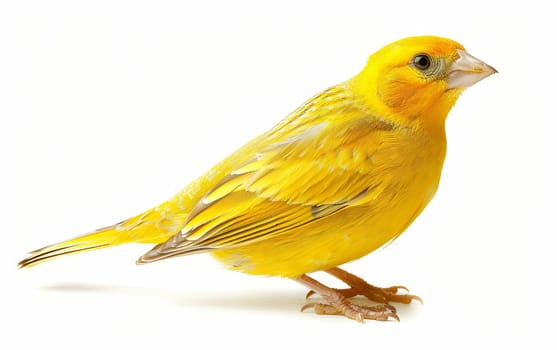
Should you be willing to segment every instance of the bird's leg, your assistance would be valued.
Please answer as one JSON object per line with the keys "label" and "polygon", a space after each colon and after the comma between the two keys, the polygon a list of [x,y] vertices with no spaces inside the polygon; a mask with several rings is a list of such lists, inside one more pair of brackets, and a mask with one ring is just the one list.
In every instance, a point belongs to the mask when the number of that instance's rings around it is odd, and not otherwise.
{"label": "bird's leg", "polygon": [[347,317],[361,322],[365,319],[377,320],[382,321],[386,321],[391,319],[400,320],[396,313],[396,309],[392,306],[387,304],[383,304],[371,306],[363,306],[355,304],[352,302],[340,292],[334,289],[328,287],[313,279],[306,275],[303,275],[295,279],[295,280],[319,294],[325,301],[325,303],[309,303],[303,306],[301,310],[303,311],[308,308],[313,307],[316,314],[337,315],[343,315]]}
{"label": "bird's leg", "polygon": [[[399,291],[403,290],[408,292],[407,288],[403,286],[395,286],[384,288],[373,286],[357,276],[337,267],[325,271],[350,286],[349,288],[343,289],[334,289],[346,298],[350,298],[356,296],[362,296],[371,301],[379,303],[386,304],[393,302],[408,304],[415,300],[421,303],[423,303],[422,299],[416,295],[406,294],[398,294]],[[313,290],[308,293],[307,297],[309,297],[319,291]]]}

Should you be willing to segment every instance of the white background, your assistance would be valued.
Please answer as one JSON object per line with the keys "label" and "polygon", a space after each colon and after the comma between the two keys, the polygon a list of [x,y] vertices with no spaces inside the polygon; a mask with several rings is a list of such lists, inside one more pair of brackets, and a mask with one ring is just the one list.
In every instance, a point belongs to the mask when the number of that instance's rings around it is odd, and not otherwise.
{"label": "white background", "polygon": [[[351,1],[267,4],[239,1],[183,2],[103,1],[9,1],[0,7],[0,109],[3,168],[2,191],[1,326],[5,348],[146,348],[326,348],[466,348],[539,342],[548,346],[554,282],[549,254],[555,245],[547,239],[557,232],[550,222],[555,213],[550,168],[556,160],[554,142],[555,113],[550,113],[556,59],[545,10],[532,1],[518,6],[469,1],[435,2],[422,0],[403,2]],[[406,233],[391,245],[346,267],[378,285],[405,284],[426,303],[399,307],[401,322],[359,324],[341,317],[325,317],[297,311],[304,302],[305,288],[291,281],[277,278],[254,277],[226,271],[207,256],[194,256],[137,267],[133,261],[150,246],[124,246],[61,259],[29,270],[16,270],[16,263],[30,250],[124,219],[163,201],[242,144],[273,125],[310,96],[359,72],[371,52],[396,39],[421,34],[443,35],[462,42],[470,53],[496,67],[500,72],[466,91],[447,120],[449,151],[438,196]]]}

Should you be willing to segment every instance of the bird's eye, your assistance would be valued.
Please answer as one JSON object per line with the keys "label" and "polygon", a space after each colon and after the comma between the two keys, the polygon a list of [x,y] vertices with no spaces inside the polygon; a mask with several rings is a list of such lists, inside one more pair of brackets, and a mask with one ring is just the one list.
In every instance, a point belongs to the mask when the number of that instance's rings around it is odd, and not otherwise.
{"label": "bird's eye", "polygon": [[428,69],[431,65],[431,60],[429,56],[424,54],[417,54],[412,60],[412,62],[415,67],[423,71]]}

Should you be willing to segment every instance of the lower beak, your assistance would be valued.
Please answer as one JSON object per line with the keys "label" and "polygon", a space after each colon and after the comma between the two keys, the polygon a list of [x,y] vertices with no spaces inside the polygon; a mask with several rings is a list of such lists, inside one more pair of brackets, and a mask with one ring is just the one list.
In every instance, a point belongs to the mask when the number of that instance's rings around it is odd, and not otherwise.
{"label": "lower beak", "polygon": [[473,85],[481,80],[497,72],[497,70],[469,54],[465,50],[456,49],[459,56],[449,67],[449,73],[447,79],[447,84],[449,89],[456,88],[466,88]]}

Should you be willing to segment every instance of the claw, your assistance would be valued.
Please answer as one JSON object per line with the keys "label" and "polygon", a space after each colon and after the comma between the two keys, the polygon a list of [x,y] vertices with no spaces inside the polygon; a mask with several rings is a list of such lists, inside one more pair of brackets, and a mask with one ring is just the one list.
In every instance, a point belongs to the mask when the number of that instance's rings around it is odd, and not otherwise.
{"label": "claw", "polygon": [[308,303],[304,304],[300,309],[300,312],[304,312],[306,310],[310,308],[315,307],[315,303]]}
{"label": "claw", "polygon": [[396,314],[392,314],[387,317],[392,317],[395,321],[400,322],[400,320],[399,316],[395,313]]}
{"label": "claw", "polygon": [[423,299],[418,296],[410,294],[393,294],[389,296],[388,297],[389,301],[393,302],[397,302],[405,304],[409,304],[413,302],[413,301],[417,301],[423,305]]}
{"label": "claw", "polygon": [[316,294],[316,292],[312,290],[308,290],[310,291],[306,294],[305,298],[306,300],[310,298],[312,295]]}
{"label": "claw", "polygon": [[414,300],[418,302],[423,305],[424,303],[422,298],[418,296],[414,295],[408,294],[409,297],[414,301]]}
{"label": "claw", "polygon": [[407,287],[403,286],[390,286],[392,287],[383,288],[383,290],[390,293],[396,294],[400,291],[398,290],[403,290],[407,293],[409,293],[409,289]]}

